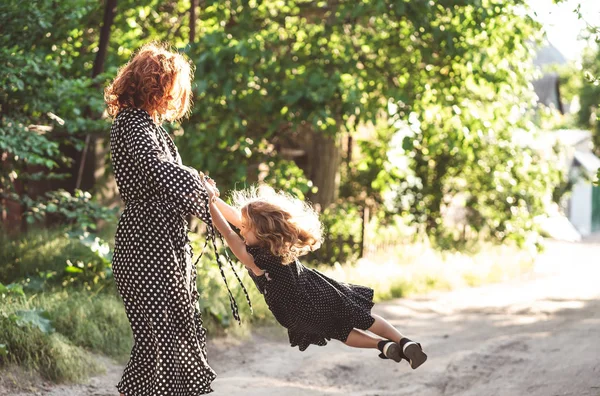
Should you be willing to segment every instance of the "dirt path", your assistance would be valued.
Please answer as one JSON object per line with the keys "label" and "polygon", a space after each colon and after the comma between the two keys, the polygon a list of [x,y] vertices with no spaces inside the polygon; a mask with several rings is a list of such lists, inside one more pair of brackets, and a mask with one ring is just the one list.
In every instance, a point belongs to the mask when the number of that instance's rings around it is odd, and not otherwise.
{"label": "dirt path", "polygon": [[[215,396],[336,395],[377,396],[389,395],[434,396],[448,395],[497,396],[552,396],[557,395],[600,396],[600,244],[571,244],[554,242],[537,262],[535,272],[529,279],[513,282],[445,293],[435,293],[419,298],[396,300],[376,307],[376,312],[390,319],[398,328],[422,342],[431,359],[419,369],[413,372],[407,365],[377,359],[375,351],[353,350],[335,341],[326,347],[310,347],[304,354],[289,348],[281,331],[263,330],[250,340],[237,345],[231,340],[213,342],[208,352],[211,364],[220,375],[214,384]],[[107,374],[93,379],[88,386],[45,388],[44,396],[115,396],[114,387],[120,374],[120,367],[110,365]]]}

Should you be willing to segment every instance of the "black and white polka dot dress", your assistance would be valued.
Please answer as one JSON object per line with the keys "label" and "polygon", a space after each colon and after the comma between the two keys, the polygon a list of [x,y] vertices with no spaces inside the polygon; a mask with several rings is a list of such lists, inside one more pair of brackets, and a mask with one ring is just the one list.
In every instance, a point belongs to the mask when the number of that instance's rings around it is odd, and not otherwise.
{"label": "black and white polka dot dress", "polygon": [[328,340],[333,338],[344,342],[353,328],[366,330],[374,324],[374,318],[370,315],[373,304],[373,290],[367,287],[338,282],[313,269],[307,268],[297,260],[287,265],[283,265],[281,258],[272,254],[269,249],[258,246],[247,246],[247,251],[252,255],[257,266],[265,271],[265,275],[258,277],[250,273],[258,288],[264,296],[266,302],[278,322],[288,329],[289,340],[292,347],[298,346],[302,352],[311,344],[322,346],[326,345]]}
{"label": "black and white polka dot dress", "polygon": [[173,142],[161,127],[156,126],[147,112],[139,109],[125,109],[118,114],[111,129],[111,157],[119,192],[126,204],[116,232],[113,271],[118,290],[123,300],[135,341],[129,362],[117,387],[119,391],[127,396],[194,396],[211,392],[211,383],[216,375],[207,362],[206,347],[206,336],[197,302],[196,271],[191,259],[192,254],[187,235],[186,215],[192,214],[211,225],[208,207],[208,196],[197,173],[181,164],[181,159]]}

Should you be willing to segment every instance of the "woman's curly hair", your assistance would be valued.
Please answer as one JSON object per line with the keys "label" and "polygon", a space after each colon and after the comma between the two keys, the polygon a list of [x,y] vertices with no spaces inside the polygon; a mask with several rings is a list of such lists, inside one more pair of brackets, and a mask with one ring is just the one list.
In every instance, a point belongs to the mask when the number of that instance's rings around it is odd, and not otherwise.
{"label": "woman's curly hair", "polygon": [[299,257],[319,248],[322,241],[322,226],[317,213],[310,204],[281,191],[276,191],[269,187],[262,186],[234,192],[233,197],[234,205],[241,211],[243,219],[254,232],[262,247],[268,248],[275,255],[281,257],[284,264],[289,264]]}
{"label": "woman's curly hair", "polygon": [[108,108],[108,113],[114,117],[124,108],[140,108],[146,110],[157,123],[163,120],[173,121],[182,118],[187,115],[190,109],[192,100],[191,81],[193,66],[185,56],[173,51],[165,44],[150,43],[143,46],[139,49],[127,64],[120,69],[112,83],[105,89],[104,98]]}

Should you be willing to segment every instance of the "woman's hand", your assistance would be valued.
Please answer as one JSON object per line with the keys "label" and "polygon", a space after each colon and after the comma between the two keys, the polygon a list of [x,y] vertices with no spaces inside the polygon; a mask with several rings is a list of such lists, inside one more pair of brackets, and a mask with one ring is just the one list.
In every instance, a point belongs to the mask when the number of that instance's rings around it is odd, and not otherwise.
{"label": "woman's hand", "polygon": [[213,179],[207,176],[203,175],[200,177],[202,177],[203,183],[208,194],[209,194],[209,198],[212,200],[220,196],[220,193]]}

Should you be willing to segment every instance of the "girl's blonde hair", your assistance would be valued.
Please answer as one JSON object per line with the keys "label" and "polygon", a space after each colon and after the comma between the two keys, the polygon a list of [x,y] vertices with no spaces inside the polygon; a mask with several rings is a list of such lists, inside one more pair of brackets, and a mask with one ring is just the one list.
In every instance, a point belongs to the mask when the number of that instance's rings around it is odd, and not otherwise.
{"label": "girl's blonde hair", "polygon": [[116,116],[123,108],[140,108],[146,110],[157,123],[163,120],[173,121],[185,117],[190,111],[192,98],[191,81],[193,70],[193,64],[183,55],[171,50],[167,44],[150,43],[141,47],[126,65],[120,69],[112,83],[105,89],[104,96],[108,112],[112,116]]}
{"label": "girl's blonde hair", "polygon": [[253,230],[257,238],[262,246],[269,249],[275,255],[281,257],[284,264],[289,264],[299,257],[319,248],[322,241],[322,226],[317,213],[310,204],[281,191],[276,191],[266,185],[233,192],[233,204],[242,212],[243,220],[249,222],[248,226]]}

